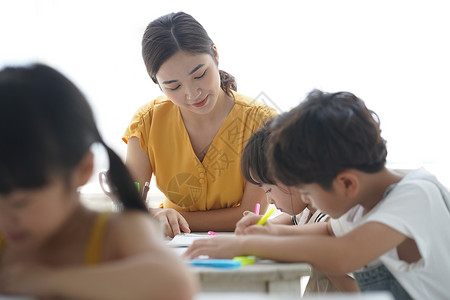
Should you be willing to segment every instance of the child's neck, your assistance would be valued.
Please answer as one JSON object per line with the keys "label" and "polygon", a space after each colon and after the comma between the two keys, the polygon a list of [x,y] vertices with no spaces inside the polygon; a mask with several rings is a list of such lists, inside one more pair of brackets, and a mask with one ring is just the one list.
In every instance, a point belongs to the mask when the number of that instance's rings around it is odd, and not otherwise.
{"label": "child's neck", "polygon": [[[79,203],[63,225],[60,231],[59,231],[48,240],[39,251],[40,255],[39,255],[43,261],[47,261],[52,264],[58,264],[59,258],[57,257],[60,252],[73,257],[79,256],[79,260],[83,258],[85,245],[87,241],[86,237],[88,236],[91,229],[92,221],[95,213],[87,209],[80,203]],[[66,249],[65,245],[70,245],[74,241],[79,241],[80,249],[74,249],[77,251],[73,251],[70,249]],[[73,256],[69,254],[70,252]]]}
{"label": "child's neck", "polygon": [[368,212],[374,207],[382,200],[387,189],[391,185],[397,183],[404,177],[404,175],[385,168],[381,171],[373,174],[365,173],[360,179],[361,186],[360,187],[361,192],[359,197],[360,201],[359,204],[364,207],[364,215]]}

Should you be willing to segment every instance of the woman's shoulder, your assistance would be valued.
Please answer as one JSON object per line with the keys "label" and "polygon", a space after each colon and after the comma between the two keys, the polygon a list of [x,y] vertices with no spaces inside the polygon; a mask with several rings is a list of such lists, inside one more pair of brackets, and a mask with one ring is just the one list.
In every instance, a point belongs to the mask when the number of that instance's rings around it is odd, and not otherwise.
{"label": "woman's shoulder", "polygon": [[164,95],[162,95],[158,97],[149,102],[148,102],[140,107],[139,108],[136,113],[136,114],[143,115],[147,114],[152,113],[156,110],[172,108],[175,106],[171,100]]}
{"label": "woman's shoulder", "polygon": [[155,99],[139,107],[133,116],[130,125],[131,127],[133,124],[152,123],[155,115],[164,115],[164,118],[156,118],[159,120],[164,119],[170,115],[177,115],[177,106],[169,99],[165,95],[161,95]]}
{"label": "woman's shoulder", "polygon": [[232,91],[235,99],[235,112],[238,113],[248,114],[259,115],[264,118],[271,117],[275,116],[277,113],[275,109],[271,107],[266,104],[259,101],[248,96]]}

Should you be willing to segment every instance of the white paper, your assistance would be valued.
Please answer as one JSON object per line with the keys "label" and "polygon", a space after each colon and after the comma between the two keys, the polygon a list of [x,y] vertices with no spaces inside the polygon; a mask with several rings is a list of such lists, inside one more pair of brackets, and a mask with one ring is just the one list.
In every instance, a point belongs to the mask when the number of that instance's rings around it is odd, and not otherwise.
{"label": "white paper", "polygon": [[171,247],[187,247],[191,245],[195,240],[207,238],[211,238],[213,236],[199,234],[185,233],[178,235],[168,242],[167,245]]}

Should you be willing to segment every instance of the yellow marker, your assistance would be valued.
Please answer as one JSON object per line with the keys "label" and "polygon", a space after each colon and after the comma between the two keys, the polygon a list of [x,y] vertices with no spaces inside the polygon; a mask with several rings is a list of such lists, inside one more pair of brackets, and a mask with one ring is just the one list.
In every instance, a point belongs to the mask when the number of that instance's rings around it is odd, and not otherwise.
{"label": "yellow marker", "polygon": [[275,209],[274,208],[270,208],[264,215],[264,216],[260,218],[260,220],[255,224],[258,225],[264,225],[269,217],[271,216]]}
{"label": "yellow marker", "polygon": [[242,266],[252,264],[255,262],[255,257],[253,256],[238,256],[233,258],[233,260],[235,260],[240,261]]}

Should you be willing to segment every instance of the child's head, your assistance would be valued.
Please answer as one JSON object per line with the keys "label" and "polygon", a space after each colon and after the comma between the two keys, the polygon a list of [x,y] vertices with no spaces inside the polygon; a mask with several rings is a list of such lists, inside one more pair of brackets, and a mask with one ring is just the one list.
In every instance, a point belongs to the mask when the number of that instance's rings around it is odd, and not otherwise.
{"label": "child's head", "polygon": [[299,186],[313,183],[317,184],[325,190],[331,190],[333,181],[339,173],[351,169],[367,173],[374,173],[384,169],[387,153],[385,141],[380,135],[380,131],[378,116],[366,107],[363,101],[349,92],[327,93],[314,89],[305,100],[296,107],[282,116],[283,122],[274,121],[271,127],[272,132],[268,157],[275,178],[288,186]]}
{"label": "child's head", "polygon": [[[181,12],[164,15],[153,21],[148,25],[143,36],[142,43],[142,54],[147,71],[151,78],[155,83],[159,84],[156,76],[162,64],[165,62],[179,51],[183,51],[192,55],[201,54],[209,54],[218,64],[217,57],[217,51],[213,42],[202,25],[189,14]],[[220,71],[220,85],[222,89],[226,94],[230,95],[230,89],[236,90],[236,83],[233,76],[221,70]]]}
{"label": "child's head", "polygon": [[275,180],[269,171],[269,165],[266,156],[269,141],[270,129],[270,124],[273,120],[270,120],[251,136],[244,149],[241,160],[241,170],[244,177],[250,183],[260,186],[266,193],[269,203],[273,204],[281,211],[290,214],[297,214],[303,211],[308,206],[303,201],[302,197],[297,189],[283,185]]}
{"label": "child's head", "polygon": [[91,108],[83,95],[77,87],[59,72],[45,65],[36,64],[28,67],[9,67],[0,71],[0,129],[3,133],[3,140],[0,144],[0,195],[4,196],[17,191],[22,191],[43,189],[54,183],[55,179],[61,179],[69,188],[72,175],[79,166],[91,156],[90,147],[96,142],[104,145],[109,155],[111,180],[118,197],[122,201],[124,208],[131,208],[146,210],[144,203],[139,199],[139,195],[125,166],[118,156],[108,147],[104,143],[96,126]]}

